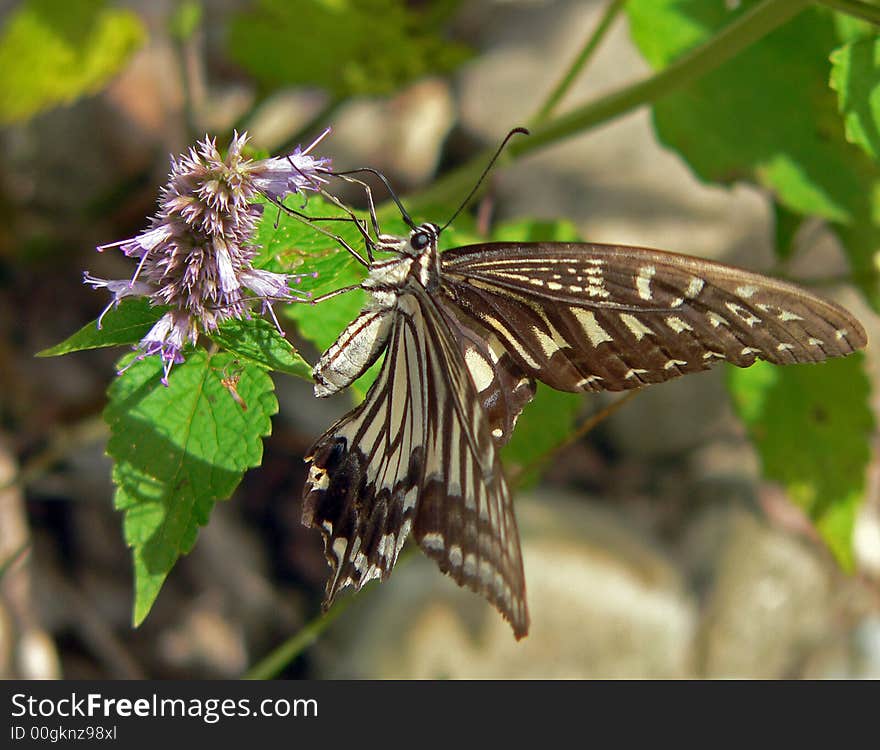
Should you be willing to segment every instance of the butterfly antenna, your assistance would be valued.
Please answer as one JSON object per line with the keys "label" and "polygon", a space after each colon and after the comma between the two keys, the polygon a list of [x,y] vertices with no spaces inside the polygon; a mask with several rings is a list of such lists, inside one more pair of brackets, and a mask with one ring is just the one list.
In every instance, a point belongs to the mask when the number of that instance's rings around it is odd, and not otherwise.
{"label": "butterfly antenna", "polygon": [[529,135],[530,133],[526,128],[520,127],[515,127],[506,136],[483,171],[473,188],[450,219],[441,228],[441,232],[449,226],[461,212],[470,201],[477,191],[501,154],[506,145],[513,136],[518,134]]}
{"label": "butterfly antenna", "polygon": [[367,167],[355,169],[340,172],[325,172],[329,175],[339,177],[344,177],[348,175],[363,173],[368,173],[373,175],[379,179],[385,186],[391,198],[396,205],[405,223],[412,229],[417,229],[416,225],[404,207],[385,176],[377,170]]}

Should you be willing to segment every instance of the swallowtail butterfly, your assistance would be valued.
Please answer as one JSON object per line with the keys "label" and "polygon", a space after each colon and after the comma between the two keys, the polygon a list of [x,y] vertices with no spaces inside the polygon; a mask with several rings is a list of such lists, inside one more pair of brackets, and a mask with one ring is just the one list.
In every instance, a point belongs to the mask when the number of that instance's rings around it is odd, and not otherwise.
{"label": "swallowtail butterfly", "polygon": [[[723,361],[746,368],[760,358],[775,364],[812,363],[850,354],[867,343],[862,325],[845,309],[795,285],[723,264],[651,249],[584,243],[484,243],[438,252],[439,226],[430,222],[416,226],[400,207],[411,230],[407,237],[380,235],[374,244],[367,234],[368,274],[360,287],[370,294],[369,303],[314,366],[315,394],[322,398],[347,387],[384,354],[379,374],[363,402],[318,438],[307,458],[311,468],[304,489],[303,523],[320,529],[331,570],[324,605],[328,608],[341,589],[388,577],[409,535],[456,582],[485,596],[510,623],[517,640],[527,634],[529,625],[522,557],[513,505],[499,459],[499,448],[509,440],[519,414],[535,393],[536,380],[563,391],[623,391],[703,370]],[[391,259],[374,260],[372,250],[394,254]]]}

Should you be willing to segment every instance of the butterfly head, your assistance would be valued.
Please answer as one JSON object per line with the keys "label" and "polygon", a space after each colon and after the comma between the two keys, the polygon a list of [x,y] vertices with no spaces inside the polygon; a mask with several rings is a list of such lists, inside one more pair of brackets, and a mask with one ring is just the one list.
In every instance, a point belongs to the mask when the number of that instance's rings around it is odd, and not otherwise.
{"label": "butterfly head", "polygon": [[413,257],[419,257],[436,249],[441,229],[437,224],[431,223],[424,223],[413,228],[402,251],[406,255]]}

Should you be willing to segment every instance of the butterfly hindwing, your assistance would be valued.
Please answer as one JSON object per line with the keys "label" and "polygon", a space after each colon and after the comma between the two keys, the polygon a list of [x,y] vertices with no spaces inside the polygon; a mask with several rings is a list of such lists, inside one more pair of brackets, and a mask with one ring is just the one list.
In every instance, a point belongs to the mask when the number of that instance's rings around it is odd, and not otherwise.
{"label": "butterfly hindwing", "polygon": [[424,359],[421,334],[407,317],[396,316],[387,346],[386,356],[379,374],[363,402],[335,424],[316,442],[307,458],[311,465],[304,491],[303,523],[320,529],[324,540],[325,554],[331,567],[324,604],[328,608],[339,590],[347,585],[353,585],[358,589],[373,578],[387,579],[404,544],[413,520],[422,479],[428,403],[423,373]]}
{"label": "butterfly hindwing", "polygon": [[528,630],[522,561],[512,504],[486,418],[461,355],[445,320],[430,298],[408,293],[399,299],[381,371],[363,403],[328,430],[312,448],[310,474],[304,490],[304,524],[320,529],[331,570],[324,606],[329,606],[340,589],[349,584],[359,588],[370,579],[388,577],[411,527],[422,550],[458,583],[486,596],[511,623],[518,638]]}
{"label": "butterfly hindwing", "polygon": [[621,390],[664,381],[688,372],[704,370],[723,360],[746,367],[759,358],[778,364],[819,361],[849,353],[865,345],[865,334],[859,323],[842,308],[793,285],[722,264],[641,248],[575,243],[493,243],[450,250],[440,255],[445,281],[443,291],[450,302],[496,335],[525,373],[561,390]]}
{"label": "butterfly hindwing", "polygon": [[492,430],[494,422],[488,419],[470,372],[452,331],[443,319],[443,314],[430,299],[422,298],[430,353],[426,373],[436,408],[429,411],[424,483],[413,531],[422,550],[459,584],[468,587],[488,598],[511,624],[517,639],[527,634],[529,621],[525,595],[525,585],[519,538],[511,496],[503,475]]}

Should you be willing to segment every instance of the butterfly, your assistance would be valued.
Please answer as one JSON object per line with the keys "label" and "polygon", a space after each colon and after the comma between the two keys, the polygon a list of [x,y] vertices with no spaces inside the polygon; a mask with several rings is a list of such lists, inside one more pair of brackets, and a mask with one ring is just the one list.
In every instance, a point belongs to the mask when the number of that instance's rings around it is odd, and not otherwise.
{"label": "butterfly", "polygon": [[[760,359],[776,364],[812,363],[852,353],[866,344],[865,330],[847,310],[793,284],[716,262],[647,248],[571,242],[488,242],[438,251],[443,226],[414,223],[391,192],[411,230],[406,237],[378,233],[375,241],[362,229],[368,248],[367,277],[359,286],[369,294],[369,302],[313,367],[315,395],[323,398],[346,388],[384,355],[379,373],[363,402],[332,425],[314,444],[307,457],[309,471],[303,492],[303,523],[320,531],[331,570],[323,603],[326,610],[343,588],[389,577],[408,536],[456,582],[484,596],[509,623],[517,640],[528,634],[529,622],[522,554],[511,494],[499,460],[499,449],[509,440],[521,411],[534,395],[537,380],[558,390],[576,392],[621,391],[661,382],[725,362],[745,368]],[[393,256],[376,260],[372,250]]]}

